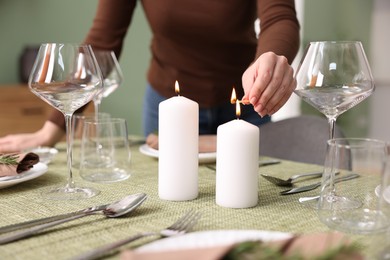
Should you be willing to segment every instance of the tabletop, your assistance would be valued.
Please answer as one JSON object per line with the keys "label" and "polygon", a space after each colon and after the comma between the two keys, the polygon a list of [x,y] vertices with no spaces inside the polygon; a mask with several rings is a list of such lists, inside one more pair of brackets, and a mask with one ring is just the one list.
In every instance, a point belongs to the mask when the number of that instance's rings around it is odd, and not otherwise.
{"label": "tabletop", "polygon": [[[75,211],[92,206],[109,203],[120,199],[130,194],[141,193],[146,193],[148,198],[140,207],[125,217],[117,218],[107,218],[103,215],[92,215],[54,227],[38,235],[19,241],[0,246],[0,259],[66,259],[105,244],[145,231],[157,231],[169,225],[181,215],[191,209],[197,210],[203,214],[193,231],[218,230],[260,230],[286,232],[300,234],[329,231],[328,227],[319,221],[316,211],[312,209],[299,204],[298,199],[302,196],[313,196],[318,194],[319,189],[307,192],[284,196],[278,193],[286,188],[276,186],[267,181],[259,175],[259,201],[257,206],[244,209],[234,209],[218,206],[215,202],[215,171],[203,164],[199,164],[199,195],[195,200],[177,202],[161,200],[158,195],[158,160],[143,154],[139,152],[139,143],[133,142],[131,146],[131,162],[132,174],[130,178],[124,181],[107,184],[102,184],[87,182],[81,179],[78,174],[78,170],[74,168],[74,177],[76,184],[93,187],[101,191],[99,195],[88,199],[68,201],[56,201],[43,199],[40,193],[54,185],[61,185],[66,183],[68,175],[65,165],[66,159],[65,143],[60,143],[57,147],[60,152],[49,165],[48,171],[40,177],[9,187],[0,189],[0,199],[2,207],[0,213],[0,226]],[[259,167],[259,172],[284,177],[299,173],[322,170],[322,166],[282,160],[280,164]],[[355,235],[349,235],[352,241],[356,241],[362,248],[363,252],[369,254],[369,241],[373,241],[369,236]],[[151,238],[146,238],[127,245],[121,249],[129,249],[134,248],[151,240]],[[300,186],[314,180],[312,179],[300,182]],[[118,254],[110,257],[114,259],[119,258]]]}

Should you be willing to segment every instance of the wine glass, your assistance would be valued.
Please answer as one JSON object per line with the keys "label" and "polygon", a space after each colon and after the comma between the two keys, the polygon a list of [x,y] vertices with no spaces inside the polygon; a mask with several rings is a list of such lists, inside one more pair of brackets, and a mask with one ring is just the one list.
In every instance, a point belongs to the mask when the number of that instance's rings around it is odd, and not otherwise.
{"label": "wine glass", "polygon": [[[299,65],[295,76],[297,83],[297,87],[294,92],[296,94],[327,117],[329,124],[329,139],[334,139],[334,130],[337,117],[344,112],[358,104],[366,98],[371,95],[374,90],[374,80],[361,42],[357,41],[324,41],[320,42],[312,42],[308,44],[303,57]],[[300,203],[313,208],[317,208],[317,200],[305,200]],[[333,176],[330,180],[335,180]]]}
{"label": "wine glass", "polygon": [[41,45],[29,78],[29,86],[31,91],[40,98],[64,114],[66,126],[67,158],[67,166],[69,174],[68,180],[65,186],[61,187],[57,187],[46,192],[42,195],[50,199],[60,199],[62,200],[88,198],[96,195],[100,192],[92,188],[82,187],[77,187],[73,180],[72,167],[71,131],[72,115],[77,109],[91,101],[102,88],[102,76],[92,49],[89,45],[54,43],[47,43]]}
{"label": "wine glass", "polygon": [[296,75],[297,87],[294,93],[326,116],[330,125],[329,132],[329,139],[334,139],[334,127],[338,116],[349,109],[355,106],[366,98],[371,95],[374,90],[374,82],[370,68],[361,42],[357,41],[325,41],[321,42],[311,42],[307,47],[304,55],[298,67]]}
{"label": "wine glass", "polygon": [[103,87],[101,91],[94,97],[93,101],[94,103],[95,113],[98,114],[100,105],[102,101],[102,99],[108,96],[117,89],[123,80],[123,75],[118,61],[114,52],[105,50],[96,50],[95,48],[94,53],[95,55],[102,73],[103,79]]}

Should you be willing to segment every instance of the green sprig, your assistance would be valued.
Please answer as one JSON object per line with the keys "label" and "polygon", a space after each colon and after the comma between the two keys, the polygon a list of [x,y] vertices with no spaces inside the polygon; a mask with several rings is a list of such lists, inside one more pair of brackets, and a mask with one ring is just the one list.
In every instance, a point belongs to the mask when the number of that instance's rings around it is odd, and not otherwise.
{"label": "green sprig", "polygon": [[0,164],[2,164],[8,166],[18,165],[18,163],[17,159],[19,158],[17,154],[0,154]]}
{"label": "green sprig", "polygon": [[[296,251],[293,255],[287,256],[283,255],[278,248],[270,247],[267,244],[260,241],[246,241],[238,244],[231,249],[226,255],[222,257],[222,260],[276,260],[274,259],[283,260],[302,260],[307,259]],[[328,260],[341,259],[346,257],[353,256],[360,253],[359,246],[356,244],[351,244],[349,245],[341,245],[337,247],[327,250],[318,256],[314,256],[310,259],[321,260]]]}

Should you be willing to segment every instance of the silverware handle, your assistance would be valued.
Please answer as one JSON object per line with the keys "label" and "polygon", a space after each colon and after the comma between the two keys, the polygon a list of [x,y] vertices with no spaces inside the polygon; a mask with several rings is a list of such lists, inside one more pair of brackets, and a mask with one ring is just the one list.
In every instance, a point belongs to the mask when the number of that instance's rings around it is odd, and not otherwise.
{"label": "silverware handle", "polygon": [[359,177],[359,174],[353,173],[351,174],[335,178],[334,181],[334,183],[336,183],[347,180],[353,179]]}
{"label": "silverware handle", "polygon": [[294,180],[298,178],[312,176],[320,176],[324,173],[322,171],[320,172],[313,172],[301,174],[294,175],[290,177],[290,178]]}
{"label": "silverware handle", "polygon": [[17,230],[31,227],[39,225],[44,224],[63,219],[68,218],[74,216],[82,215],[85,213],[91,213],[97,211],[104,210],[107,205],[100,205],[102,206],[98,206],[85,209],[78,211],[63,214],[44,218],[36,219],[19,223],[9,225],[1,227],[0,228],[0,234],[2,234]]}
{"label": "silverware handle", "polygon": [[80,218],[85,216],[90,215],[90,212],[83,212],[85,213],[75,215],[62,219],[32,227],[28,229],[19,231],[13,233],[0,236],[0,245],[9,243],[24,238],[29,237],[47,228],[48,228],[67,222]]}
{"label": "silverware handle", "polygon": [[1,234],[17,230],[35,226],[47,223],[77,215],[81,214],[85,211],[80,212],[68,213],[55,216],[38,219],[36,219],[20,223],[18,223],[6,226],[0,227],[0,234]]}
{"label": "silverware handle", "polygon": [[278,164],[282,162],[279,160],[274,159],[270,159],[268,160],[259,160],[259,167],[264,166],[272,165],[274,164]]}
{"label": "silverware handle", "polygon": [[117,241],[97,248],[90,251],[88,251],[70,259],[71,260],[89,260],[96,259],[110,253],[110,251],[111,251],[122,246],[126,244],[134,241],[147,236],[155,235],[158,233],[140,233],[122,240]]}

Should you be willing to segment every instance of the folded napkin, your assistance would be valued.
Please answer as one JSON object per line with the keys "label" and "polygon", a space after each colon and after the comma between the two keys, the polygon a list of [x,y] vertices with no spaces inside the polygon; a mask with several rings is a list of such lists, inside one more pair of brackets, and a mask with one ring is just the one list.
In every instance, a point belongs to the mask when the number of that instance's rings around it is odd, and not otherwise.
{"label": "folded napkin", "polygon": [[297,236],[284,240],[268,242],[254,241],[222,246],[218,246],[206,248],[192,249],[186,249],[173,251],[151,252],[140,252],[127,250],[122,252],[121,256],[121,260],[153,260],[157,259],[162,260],[177,260],[181,259],[192,260],[213,260],[226,259],[230,260],[239,259],[255,259],[259,260],[264,259],[338,259],[349,260],[364,259],[356,247],[350,243],[343,234],[334,232],[335,233],[317,233]]}
{"label": "folded napkin", "polygon": [[13,176],[26,171],[30,169],[36,164],[39,162],[39,157],[37,154],[30,152],[31,153],[15,154],[0,154],[0,177],[5,176]]}

